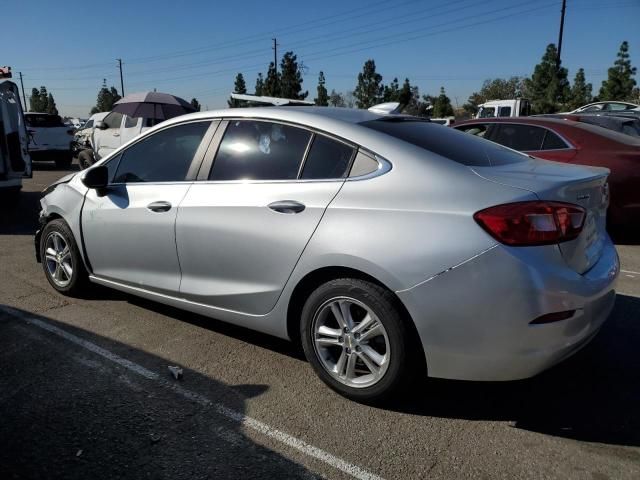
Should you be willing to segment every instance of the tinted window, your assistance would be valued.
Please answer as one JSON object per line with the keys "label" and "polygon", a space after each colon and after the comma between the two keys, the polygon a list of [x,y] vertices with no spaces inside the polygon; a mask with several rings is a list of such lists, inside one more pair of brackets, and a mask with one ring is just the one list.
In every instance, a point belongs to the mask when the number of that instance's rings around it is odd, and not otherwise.
{"label": "tinted window", "polygon": [[459,163],[471,166],[487,166],[508,164],[525,161],[526,157],[505,149],[491,142],[459,132],[452,128],[446,128],[423,121],[399,118],[387,118],[364,122],[361,125],[389,135]]}
{"label": "tinted window", "polygon": [[305,130],[276,123],[244,120],[230,122],[226,130],[215,159],[214,164],[209,176],[209,180],[284,180],[297,178],[299,168],[312,133]]}
{"label": "tinted window", "polygon": [[133,145],[124,151],[114,181],[116,183],[153,182],[184,181],[195,153],[210,123],[205,121],[180,125],[163,130],[148,137]]}
{"label": "tinted window", "polygon": [[492,140],[500,144],[519,151],[536,151],[541,149],[546,130],[542,128],[534,126],[517,124],[500,124],[497,133],[492,135]]}
{"label": "tinted window", "polygon": [[542,149],[545,150],[559,149],[563,149],[568,148],[568,145],[557,135],[551,131],[547,130]]}
{"label": "tinted window", "polygon": [[627,109],[632,108],[625,104],[619,103],[610,103],[607,110],[614,111],[622,111]]}
{"label": "tinted window", "polygon": [[501,117],[510,117],[511,115],[511,108],[510,106],[506,106],[504,107],[499,107],[499,111],[498,116]]}
{"label": "tinted window", "polygon": [[587,112],[593,112],[602,110],[602,105],[594,105],[587,107],[580,110],[580,111]]}
{"label": "tinted window", "polygon": [[306,160],[304,166],[301,178],[306,179],[322,179],[339,178],[344,177],[354,152],[353,148],[340,142],[335,141],[321,135],[316,135]]}
{"label": "tinted window", "polygon": [[117,112],[112,112],[105,117],[103,121],[108,128],[120,128],[121,124],[122,116],[122,114]]}
{"label": "tinted window", "polygon": [[84,125],[82,128],[83,129],[85,129],[93,127],[93,120],[88,120]]}
{"label": "tinted window", "polygon": [[41,115],[35,114],[25,115],[25,123],[30,127],[52,128],[53,127],[63,127],[65,126],[60,116],[43,114]]}
{"label": "tinted window", "polygon": [[124,128],[131,128],[136,127],[138,122],[138,118],[134,118],[129,116],[126,116],[125,119],[125,123]]}

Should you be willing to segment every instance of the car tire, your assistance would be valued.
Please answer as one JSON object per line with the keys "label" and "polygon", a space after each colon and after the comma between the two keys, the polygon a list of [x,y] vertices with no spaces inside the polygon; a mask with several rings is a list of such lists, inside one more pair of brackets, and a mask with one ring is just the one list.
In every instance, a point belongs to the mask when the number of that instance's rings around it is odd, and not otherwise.
{"label": "car tire", "polygon": [[71,296],[78,296],[85,290],[88,284],[88,274],[76,243],[74,236],[69,227],[63,219],[55,219],[46,224],[42,232],[39,246],[41,259],[45,275],[51,286],[59,292]]}
{"label": "car tire", "polygon": [[63,169],[67,169],[71,166],[73,158],[72,158],[71,154],[70,154],[55,159],[55,164],[57,168]]}
{"label": "car tire", "polygon": [[[365,403],[385,401],[405,383],[411,370],[411,359],[420,360],[418,355],[413,355],[414,343],[410,341],[405,317],[396,297],[388,290],[372,282],[351,278],[343,278],[330,281],[320,286],[310,294],[303,308],[301,316],[301,338],[305,356],[319,377],[331,388],[347,398]],[[351,332],[344,328],[346,317],[351,317]],[[416,372],[422,368],[413,368]]]}
{"label": "car tire", "polygon": [[87,150],[82,150],[78,155],[78,163],[81,169],[85,169],[89,167],[95,163],[94,158],[91,151]]}

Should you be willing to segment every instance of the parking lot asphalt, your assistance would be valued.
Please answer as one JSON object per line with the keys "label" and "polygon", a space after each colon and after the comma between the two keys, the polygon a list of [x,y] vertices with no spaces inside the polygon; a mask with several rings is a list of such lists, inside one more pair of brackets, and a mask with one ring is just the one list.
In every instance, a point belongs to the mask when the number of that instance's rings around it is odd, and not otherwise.
{"label": "parking lot asphalt", "polygon": [[[41,189],[66,173],[44,164],[35,166],[34,179],[27,180],[17,205],[0,205],[0,478],[355,478],[366,479],[453,478],[485,478],[640,479],[640,244],[634,240],[618,240],[622,268],[615,311],[594,341],[568,361],[530,380],[504,383],[483,383],[428,380],[417,383],[384,408],[358,404],[344,399],[324,386],[294,347],[287,342],[96,286],[83,300],[61,296],[50,287],[34,257],[33,238]],[[178,381],[169,374],[168,366],[180,366],[185,373]]]}

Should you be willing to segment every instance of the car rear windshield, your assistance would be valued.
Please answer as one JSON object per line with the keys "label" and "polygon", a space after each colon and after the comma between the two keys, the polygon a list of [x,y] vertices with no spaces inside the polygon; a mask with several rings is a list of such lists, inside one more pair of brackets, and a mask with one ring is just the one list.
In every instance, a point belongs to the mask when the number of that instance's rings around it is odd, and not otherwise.
{"label": "car rear windshield", "polygon": [[439,125],[423,120],[404,117],[389,117],[363,122],[360,125],[386,134],[447,158],[458,163],[469,166],[495,166],[515,163],[526,161],[528,157],[483,139]]}
{"label": "car rear windshield", "polygon": [[32,127],[64,127],[63,123],[60,116],[54,115],[40,115],[28,114],[30,115],[25,115],[25,119],[27,126]]}

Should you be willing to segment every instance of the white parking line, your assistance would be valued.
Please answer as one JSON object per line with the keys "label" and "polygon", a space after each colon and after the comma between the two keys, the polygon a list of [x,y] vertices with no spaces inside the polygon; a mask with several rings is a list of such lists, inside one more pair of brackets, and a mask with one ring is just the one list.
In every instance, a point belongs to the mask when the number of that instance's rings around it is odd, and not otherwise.
{"label": "white parking line", "polygon": [[627,270],[625,270],[621,269],[620,272],[627,274],[629,274],[640,275],[640,272],[633,271]]}
{"label": "white parking line", "polygon": [[157,383],[183,396],[204,406],[209,404],[221,415],[245,427],[250,428],[293,448],[307,455],[323,462],[359,480],[382,480],[382,478],[342,459],[258,420],[224,406],[219,403],[215,403],[204,396],[184,388],[163,378],[159,374],[81,338],[43,321],[10,307],[1,306],[0,310],[19,318],[30,324],[45,330],[92,352],[133,372]]}

